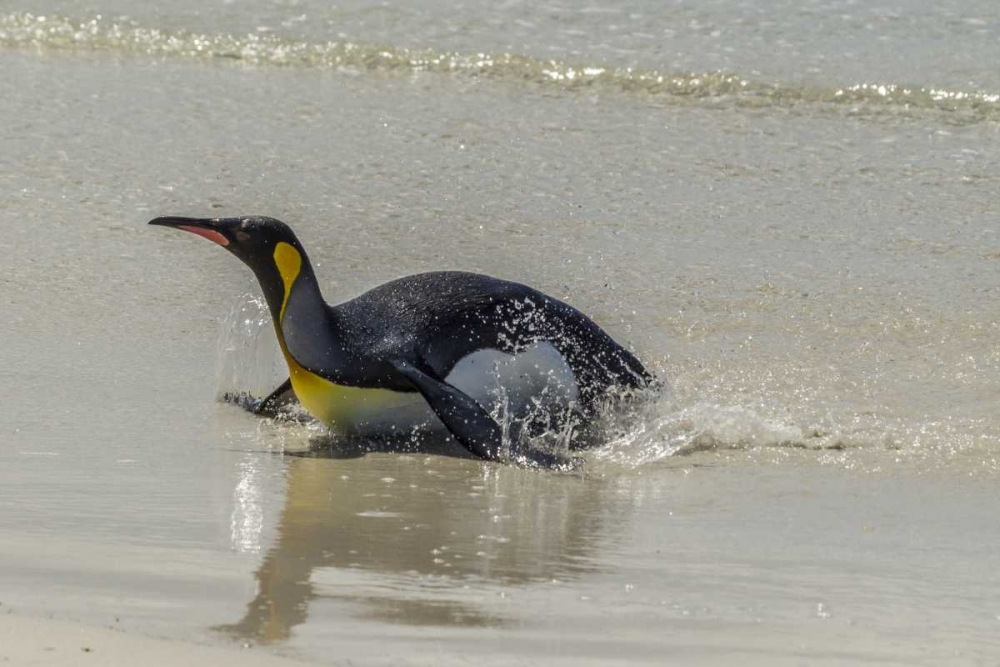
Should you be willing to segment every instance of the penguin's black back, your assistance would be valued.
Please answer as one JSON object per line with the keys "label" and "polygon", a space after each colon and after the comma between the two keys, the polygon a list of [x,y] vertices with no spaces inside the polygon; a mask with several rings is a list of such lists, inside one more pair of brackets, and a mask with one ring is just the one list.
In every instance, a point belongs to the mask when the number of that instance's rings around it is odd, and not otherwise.
{"label": "penguin's black back", "polygon": [[611,386],[643,387],[652,379],[636,358],[618,344],[590,319],[569,305],[522,284],[467,272],[431,272],[406,277],[386,283],[342,304],[330,308],[331,320],[337,328],[346,349],[367,368],[377,368],[382,360],[396,358],[412,360],[442,378],[464,357],[479,350],[494,349],[510,354],[539,341],[551,341],[575,373],[585,404]]}

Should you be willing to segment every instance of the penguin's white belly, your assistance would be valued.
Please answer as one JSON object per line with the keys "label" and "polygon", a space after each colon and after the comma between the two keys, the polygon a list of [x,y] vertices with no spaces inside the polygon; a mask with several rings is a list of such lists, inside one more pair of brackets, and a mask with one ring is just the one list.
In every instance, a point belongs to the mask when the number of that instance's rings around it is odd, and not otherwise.
{"label": "penguin's white belly", "polygon": [[490,411],[499,404],[517,416],[534,409],[564,409],[578,399],[579,391],[574,374],[566,361],[550,342],[539,342],[528,347],[514,356],[492,349],[478,351],[463,358],[455,365],[446,378],[446,382],[466,393]]}
{"label": "penguin's white belly", "polygon": [[[487,412],[517,418],[536,411],[566,411],[579,399],[579,389],[575,376],[567,362],[551,343],[539,342],[527,347],[514,356],[492,349],[479,350],[461,359],[446,376],[445,381],[476,400]],[[349,423],[335,423],[334,428],[362,435],[408,432],[418,429],[444,429],[420,393],[383,392],[392,396],[369,402],[363,401],[353,404],[348,417]]]}

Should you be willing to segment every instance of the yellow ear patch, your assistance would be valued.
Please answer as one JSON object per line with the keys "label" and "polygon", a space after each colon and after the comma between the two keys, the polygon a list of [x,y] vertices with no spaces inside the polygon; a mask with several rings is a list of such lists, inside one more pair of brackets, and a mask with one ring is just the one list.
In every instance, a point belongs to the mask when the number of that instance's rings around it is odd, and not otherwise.
{"label": "yellow ear patch", "polygon": [[283,317],[290,293],[292,285],[300,273],[302,262],[302,258],[300,254],[294,247],[287,243],[283,242],[279,242],[275,249],[273,257],[284,285],[284,294],[279,319],[281,321]]}

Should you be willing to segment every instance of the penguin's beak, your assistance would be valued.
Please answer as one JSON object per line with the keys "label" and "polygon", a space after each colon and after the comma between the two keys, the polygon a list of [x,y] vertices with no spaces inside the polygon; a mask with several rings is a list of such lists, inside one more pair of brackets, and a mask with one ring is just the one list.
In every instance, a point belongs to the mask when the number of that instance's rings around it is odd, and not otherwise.
{"label": "penguin's beak", "polygon": [[159,217],[152,220],[147,224],[176,228],[204,237],[224,247],[229,246],[231,242],[227,232],[232,228],[240,223],[240,218],[216,219],[205,219],[178,217]]}

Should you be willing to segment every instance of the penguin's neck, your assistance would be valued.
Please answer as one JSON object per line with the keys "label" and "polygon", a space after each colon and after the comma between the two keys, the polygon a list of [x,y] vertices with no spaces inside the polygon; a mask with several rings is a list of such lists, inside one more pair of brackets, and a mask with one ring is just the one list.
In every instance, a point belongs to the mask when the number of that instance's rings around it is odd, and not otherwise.
{"label": "penguin's neck", "polygon": [[281,291],[273,290],[268,300],[279,343],[291,370],[294,364],[313,371],[338,368],[344,354],[329,308],[323,298],[314,272],[305,253],[286,243],[279,243],[274,252],[274,260],[280,277]]}

